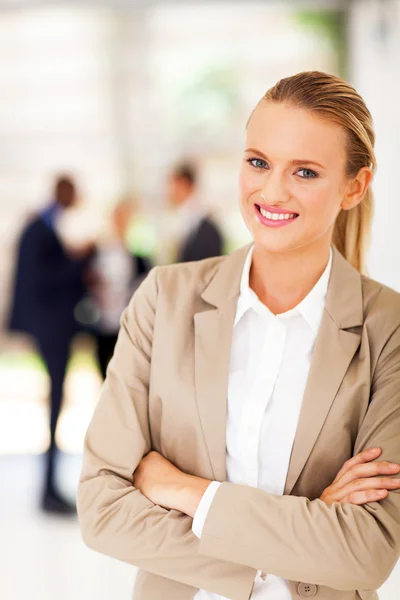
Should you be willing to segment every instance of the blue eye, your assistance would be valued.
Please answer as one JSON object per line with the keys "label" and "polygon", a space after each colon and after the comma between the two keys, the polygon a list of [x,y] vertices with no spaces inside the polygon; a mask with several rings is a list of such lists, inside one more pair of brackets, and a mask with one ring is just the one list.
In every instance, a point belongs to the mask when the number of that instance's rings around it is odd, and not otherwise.
{"label": "blue eye", "polygon": [[310,179],[318,177],[318,174],[312,170],[311,169],[303,168],[301,169],[299,169],[298,173],[303,172],[303,175],[299,176],[302,178],[306,179]]}
{"label": "blue eye", "polygon": [[257,169],[264,169],[268,166],[266,161],[258,158],[251,158],[247,159],[247,162]]}

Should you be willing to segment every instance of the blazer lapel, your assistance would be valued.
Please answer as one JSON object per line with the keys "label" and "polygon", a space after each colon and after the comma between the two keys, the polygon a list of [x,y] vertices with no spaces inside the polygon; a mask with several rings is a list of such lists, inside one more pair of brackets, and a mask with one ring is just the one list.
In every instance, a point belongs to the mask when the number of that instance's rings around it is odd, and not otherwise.
{"label": "blazer lapel", "polygon": [[360,274],[347,263],[337,250],[334,250],[332,270],[324,312],[314,350],[294,443],[284,493],[286,495],[291,493],[311,452],[325,421],[346,372],[359,346],[361,338],[361,326],[363,322],[363,310],[361,280]]}
{"label": "blazer lapel", "polygon": [[245,259],[250,246],[246,246],[223,260],[214,276],[201,296],[205,303],[203,309],[194,315],[195,341],[195,385],[199,414],[214,476],[217,481],[226,481],[226,436],[227,402],[231,343],[241,276]]}
{"label": "blazer lapel", "polygon": [[[363,313],[361,278],[359,273],[334,249],[332,270],[324,312],[316,342],[290,462],[284,493],[290,494],[313,448],[346,372],[360,344]],[[202,294],[203,306],[194,316],[195,346],[195,384],[199,415],[214,477],[219,481],[226,481],[226,436],[227,402],[230,356],[233,327],[243,265],[250,247],[245,246],[222,261]]]}

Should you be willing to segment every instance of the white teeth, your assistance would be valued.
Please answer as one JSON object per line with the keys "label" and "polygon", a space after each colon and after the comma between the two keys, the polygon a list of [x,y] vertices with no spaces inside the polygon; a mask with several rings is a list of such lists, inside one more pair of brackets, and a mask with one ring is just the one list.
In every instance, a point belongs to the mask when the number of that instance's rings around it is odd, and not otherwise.
{"label": "white teeth", "polygon": [[296,216],[295,214],[283,213],[271,213],[260,207],[260,211],[263,216],[268,219],[271,220],[277,221],[278,220],[287,220],[295,218]]}

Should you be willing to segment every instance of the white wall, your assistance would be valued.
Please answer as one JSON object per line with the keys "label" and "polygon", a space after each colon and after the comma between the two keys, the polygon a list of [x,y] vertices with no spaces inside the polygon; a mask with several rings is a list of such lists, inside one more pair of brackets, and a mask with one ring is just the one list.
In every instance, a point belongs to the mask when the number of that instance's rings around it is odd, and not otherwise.
{"label": "white wall", "polygon": [[350,55],[350,80],[363,96],[374,118],[377,139],[376,144],[376,151],[378,166],[374,187],[376,205],[371,249],[368,260],[370,276],[400,291],[400,191],[399,187],[400,175],[400,0],[360,0],[353,3],[350,12],[349,33]]}

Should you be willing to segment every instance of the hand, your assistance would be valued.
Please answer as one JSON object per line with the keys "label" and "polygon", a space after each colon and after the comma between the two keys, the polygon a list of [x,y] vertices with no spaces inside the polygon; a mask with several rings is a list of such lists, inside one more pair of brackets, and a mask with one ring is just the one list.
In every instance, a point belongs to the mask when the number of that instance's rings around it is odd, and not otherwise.
{"label": "hand", "polygon": [[170,462],[157,452],[152,451],[142,459],[134,473],[133,486],[137,489],[152,502],[167,509],[174,509],[190,516],[193,518],[202,497],[211,481],[197,477],[189,475],[181,471]]}
{"label": "hand", "polygon": [[400,488],[400,479],[395,479],[388,476],[400,472],[400,465],[384,461],[370,463],[374,460],[382,453],[381,449],[377,448],[373,448],[363,451],[344,463],[344,464],[331,485],[325,489],[320,498],[322,500],[329,505],[335,502],[339,502],[343,504],[347,502],[356,505],[361,505],[369,502],[382,500],[388,495],[388,491]]}

